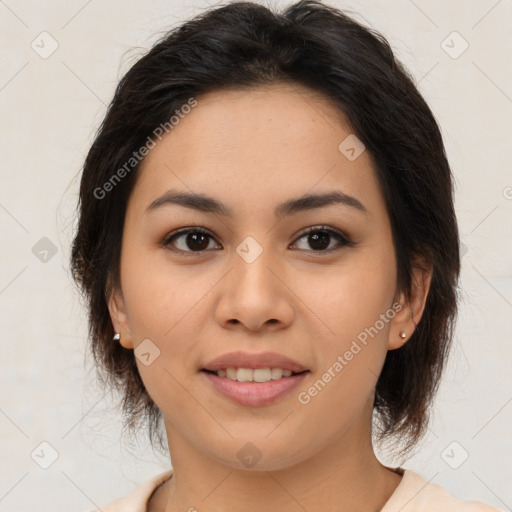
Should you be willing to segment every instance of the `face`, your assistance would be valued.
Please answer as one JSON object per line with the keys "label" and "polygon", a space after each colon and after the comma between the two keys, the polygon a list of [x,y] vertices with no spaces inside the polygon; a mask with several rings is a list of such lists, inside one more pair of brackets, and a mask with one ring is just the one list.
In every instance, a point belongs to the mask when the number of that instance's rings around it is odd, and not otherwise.
{"label": "face", "polygon": [[[403,329],[409,338],[414,326],[407,307],[396,291],[396,262],[389,219],[369,152],[351,152],[344,140],[352,133],[329,102],[306,88],[285,85],[272,88],[217,92],[197,98],[198,104],[146,155],[127,207],[121,253],[121,286],[109,299],[110,316],[125,348],[135,348],[138,367],[147,390],[164,415],[171,453],[181,445],[214,461],[236,468],[244,468],[243,450],[260,458],[258,470],[280,469],[311,458],[360,435],[366,440],[370,427],[374,389],[387,352],[404,344],[398,333]],[[240,351],[251,357],[267,352],[287,357],[306,371],[297,376],[277,378],[270,383],[249,382],[241,385],[203,371],[217,357]],[[282,367],[286,363],[269,361],[253,366],[248,361],[236,367]],[[172,198],[172,193],[192,195],[187,207]],[[197,199],[202,194],[221,204],[221,208]],[[303,199],[318,194],[317,200]]]}

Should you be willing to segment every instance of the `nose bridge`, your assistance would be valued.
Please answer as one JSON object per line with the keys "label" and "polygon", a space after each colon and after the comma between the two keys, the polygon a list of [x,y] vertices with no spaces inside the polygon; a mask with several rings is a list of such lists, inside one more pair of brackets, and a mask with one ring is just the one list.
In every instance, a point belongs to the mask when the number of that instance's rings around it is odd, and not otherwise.
{"label": "nose bridge", "polygon": [[234,256],[233,267],[227,280],[222,288],[217,311],[217,320],[225,325],[236,320],[251,330],[256,330],[270,320],[285,324],[291,321],[293,310],[286,293],[286,287],[277,276],[280,272],[280,263],[269,247],[264,247],[253,238],[247,237],[236,249]]}
{"label": "nose bridge", "polygon": [[236,248],[236,254],[234,273],[235,285],[237,290],[242,293],[260,294],[274,296],[280,292],[276,289],[280,286],[276,282],[277,260],[273,255],[269,244],[264,246],[252,237],[248,237]]}

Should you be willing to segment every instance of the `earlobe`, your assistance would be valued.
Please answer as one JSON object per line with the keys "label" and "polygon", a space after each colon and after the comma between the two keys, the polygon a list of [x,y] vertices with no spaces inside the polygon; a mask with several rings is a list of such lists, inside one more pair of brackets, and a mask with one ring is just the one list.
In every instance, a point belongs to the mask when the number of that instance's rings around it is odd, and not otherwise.
{"label": "earlobe", "polygon": [[432,275],[432,265],[413,265],[412,274],[412,287],[410,300],[408,300],[404,293],[401,293],[398,302],[402,307],[392,320],[389,333],[388,346],[388,350],[393,350],[402,347],[412,335],[421,318],[424,311],[430,287]]}
{"label": "earlobe", "polygon": [[108,307],[111,319],[115,332],[120,335],[112,342],[118,342],[125,348],[130,349],[134,348],[128,321],[124,299],[121,292],[117,290],[111,292],[108,301]]}
{"label": "earlobe", "polygon": [[388,344],[387,346],[388,350],[394,350],[402,347],[410,337],[413,331],[412,325],[410,321],[411,315],[410,313],[411,309],[403,293],[399,296],[399,299],[394,302],[395,316],[391,322],[391,326],[389,332]]}

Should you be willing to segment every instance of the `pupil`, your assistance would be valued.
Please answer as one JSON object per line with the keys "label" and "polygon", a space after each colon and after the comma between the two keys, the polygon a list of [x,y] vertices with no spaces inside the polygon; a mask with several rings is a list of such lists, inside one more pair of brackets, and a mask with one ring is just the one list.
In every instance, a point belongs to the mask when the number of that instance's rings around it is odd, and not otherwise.
{"label": "pupil", "polygon": [[[324,232],[316,232],[318,233],[311,234],[309,237],[309,242],[315,250],[325,249],[329,244],[329,240],[330,236],[328,233]],[[315,244],[319,244],[321,246],[315,246]]]}
{"label": "pupil", "polygon": [[[196,249],[200,251],[206,249],[208,245],[207,235],[203,233],[189,233],[187,236],[187,244],[190,249]],[[193,244],[197,244],[198,240],[202,238],[202,239],[203,244],[199,243],[199,245],[195,245]]]}

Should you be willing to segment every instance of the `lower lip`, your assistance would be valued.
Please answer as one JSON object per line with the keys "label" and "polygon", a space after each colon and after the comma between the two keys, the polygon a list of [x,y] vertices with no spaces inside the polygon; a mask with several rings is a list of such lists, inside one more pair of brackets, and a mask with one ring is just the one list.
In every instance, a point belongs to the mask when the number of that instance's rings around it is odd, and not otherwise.
{"label": "lower lip", "polygon": [[217,392],[223,396],[241,405],[252,406],[254,407],[267,405],[282,397],[300,384],[309,372],[304,372],[299,374],[270,381],[264,383],[252,382],[240,382],[203,371],[201,372],[212,384]]}

